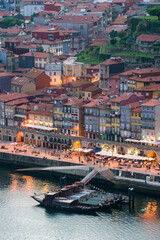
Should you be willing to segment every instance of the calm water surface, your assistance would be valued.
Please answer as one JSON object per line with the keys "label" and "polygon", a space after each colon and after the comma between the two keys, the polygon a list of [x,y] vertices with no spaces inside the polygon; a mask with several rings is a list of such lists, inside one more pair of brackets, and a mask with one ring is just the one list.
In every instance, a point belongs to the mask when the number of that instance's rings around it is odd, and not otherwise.
{"label": "calm water surface", "polygon": [[128,206],[125,206],[121,209],[115,209],[106,213],[98,213],[94,215],[85,215],[81,214],[57,212],[53,210],[46,210],[45,208],[39,207],[35,201],[30,196],[35,192],[45,192],[53,188],[53,184],[51,181],[34,177],[18,174],[14,171],[0,166],[0,240],[81,240],[156,240],[160,240],[160,199],[137,195],[136,196],[134,211],[129,211]]}

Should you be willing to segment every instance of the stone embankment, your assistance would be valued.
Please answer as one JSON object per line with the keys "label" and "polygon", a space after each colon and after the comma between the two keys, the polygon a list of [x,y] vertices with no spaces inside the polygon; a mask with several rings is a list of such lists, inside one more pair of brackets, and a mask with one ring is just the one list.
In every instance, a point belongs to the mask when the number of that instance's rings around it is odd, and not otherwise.
{"label": "stone embankment", "polygon": [[[88,174],[90,170],[91,170],[93,166],[86,166],[86,168],[74,169],[71,167],[68,169],[59,168],[59,167],[66,166],[76,166],[80,165],[80,164],[67,161],[50,159],[30,156],[19,154],[0,152],[0,163],[3,164],[15,166],[16,168],[20,168],[43,167],[58,167],[58,169],[53,171],[55,175],[68,175],[77,179],[77,178],[81,178]],[[94,184],[101,184],[104,186],[102,187],[112,186],[113,189],[117,189],[119,190],[121,189],[127,191],[129,187],[134,187],[135,191],[140,193],[151,194],[160,197],[160,176],[151,176],[152,181],[145,180],[147,179],[146,177],[150,174],[138,173],[132,172],[132,177],[128,176],[130,175],[130,171],[115,169],[111,169],[111,170],[115,176],[115,183],[112,185],[101,176],[99,174],[95,177],[94,182]],[[42,171],[38,173],[48,175],[46,174],[50,175],[50,171]]]}

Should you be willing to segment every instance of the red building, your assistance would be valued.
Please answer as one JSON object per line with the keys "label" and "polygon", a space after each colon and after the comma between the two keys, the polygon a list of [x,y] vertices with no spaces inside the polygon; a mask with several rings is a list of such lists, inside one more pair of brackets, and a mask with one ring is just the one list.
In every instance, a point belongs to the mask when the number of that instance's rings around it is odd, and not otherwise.
{"label": "red building", "polygon": [[34,69],[32,69],[27,73],[24,74],[24,76],[28,78],[33,80],[36,84],[36,90],[41,89],[48,87],[50,87],[50,84],[51,80],[49,76],[45,74],[45,72],[41,70],[33,68]]}
{"label": "red building", "polygon": [[51,25],[49,26],[42,26],[39,28],[33,29],[32,32],[32,38],[39,39],[48,40],[53,41],[57,39],[63,40],[66,39],[70,39],[70,35],[67,30],[69,29],[60,28],[62,27],[54,25],[53,26]]}
{"label": "red building", "polygon": [[120,78],[119,74],[114,76],[113,76],[109,78],[109,89],[108,93],[111,97],[111,95],[115,95],[119,96],[120,94]]}
{"label": "red building", "polygon": [[45,3],[44,4],[44,10],[47,11],[54,11],[58,12],[62,9],[61,8],[63,5],[59,3],[53,2],[52,0],[50,1],[49,1]]}

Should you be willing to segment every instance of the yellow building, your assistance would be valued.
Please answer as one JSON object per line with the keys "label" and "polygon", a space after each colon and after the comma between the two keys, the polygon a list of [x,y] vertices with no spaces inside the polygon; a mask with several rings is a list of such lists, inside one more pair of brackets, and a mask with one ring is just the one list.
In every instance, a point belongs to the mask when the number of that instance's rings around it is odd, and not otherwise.
{"label": "yellow building", "polygon": [[139,103],[135,103],[138,105],[134,107],[134,104],[132,104],[131,115],[131,138],[138,140],[141,140],[141,129],[142,125],[141,120],[141,107]]}
{"label": "yellow building", "polygon": [[102,103],[101,101],[101,103],[98,107],[100,110],[100,118],[99,122],[100,134],[100,138],[101,140],[105,140],[110,141],[112,138],[112,133],[111,116],[111,103],[109,102]]}
{"label": "yellow building", "polygon": [[160,97],[160,84],[152,84],[148,86],[141,87],[135,90],[135,92],[139,93],[145,96],[145,98],[149,99],[153,98],[155,99],[159,99]]}
{"label": "yellow building", "polygon": [[93,85],[94,86],[90,86],[86,88],[83,90],[82,91],[82,98],[85,99],[89,100],[93,98],[99,94],[103,93],[101,92],[103,91],[99,88]]}
{"label": "yellow building", "polygon": [[39,126],[41,126],[53,128],[53,105],[51,104],[46,104],[40,103],[36,105],[35,105],[33,110],[30,111],[28,115],[28,120],[27,124]]}
{"label": "yellow building", "polygon": [[67,94],[70,96],[81,98],[82,97],[83,89],[84,89],[92,85],[92,83],[90,83],[87,81],[77,81],[73,82],[69,84],[68,85],[66,91],[67,89]]}
{"label": "yellow building", "polygon": [[75,57],[69,57],[68,59],[63,62],[63,74],[65,78],[65,76],[80,77],[81,75],[85,75],[86,73],[86,68],[90,66],[89,64],[85,64],[80,62],[76,62],[77,58]]}
{"label": "yellow building", "polygon": [[112,134],[112,139],[110,140],[115,141],[119,142],[120,140],[120,103],[122,98],[120,97],[118,97],[111,100],[111,118]]}
{"label": "yellow building", "polygon": [[45,68],[45,64],[47,63],[49,53],[48,55],[48,53],[40,52],[34,52],[33,55],[34,55],[35,67],[38,68],[43,68],[44,69]]}
{"label": "yellow building", "polygon": [[54,121],[53,123],[54,131],[57,133],[62,133],[63,127],[63,104],[67,103],[68,99],[68,97],[64,94],[63,94],[59,96],[55,98],[54,97],[53,108],[53,117]]}
{"label": "yellow building", "polygon": [[19,77],[15,76],[17,77],[13,77],[11,81],[11,88],[12,92],[19,93],[23,92],[24,93],[31,91],[35,91],[36,90],[36,86],[35,82],[34,82],[30,79],[23,77]]}

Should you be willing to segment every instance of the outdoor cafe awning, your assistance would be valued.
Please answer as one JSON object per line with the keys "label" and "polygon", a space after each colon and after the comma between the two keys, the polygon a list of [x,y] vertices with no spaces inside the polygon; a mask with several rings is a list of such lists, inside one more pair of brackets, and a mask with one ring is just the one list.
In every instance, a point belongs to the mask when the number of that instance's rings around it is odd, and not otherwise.
{"label": "outdoor cafe awning", "polygon": [[152,141],[142,140],[130,139],[126,139],[125,142],[130,142],[141,143],[145,143],[155,145],[160,145],[160,142],[156,142]]}
{"label": "outdoor cafe awning", "polygon": [[74,151],[81,152],[83,151],[83,148],[76,148],[78,149],[74,149]]}
{"label": "outdoor cafe awning", "polygon": [[127,139],[124,141],[129,142],[129,141],[132,142],[139,142],[139,140],[133,139]]}
{"label": "outdoor cafe awning", "polygon": [[113,152],[112,154],[112,152],[100,151],[101,152],[97,152],[96,155],[105,156],[115,157],[125,159],[140,160],[144,160],[142,161],[149,160],[151,161],[154,160],[154,158],[150,158],[142,156],[131,155],[125,154],[127,155],[118,154]]}
{"label": "outdoor cafe awning", "polygon": [[160,145],[160,142],[149,141],[143,140],[138,141],[141,143],[146,143],[156,145]]}
{"label": "outdoor cafe awning", "polygon": [[14,117],[25,118],[26,116],[27,115],[19,114],[15,114]]}
{"label": "outdoor cafe awning", "polygon": [[54,128],[42,126],[34,125],[30,124],[26,124],[22,126],[27,127],[41,130],[50,131],[54,129]]}
{"label": "outdoor cafe awning", "polygon": [[79,152],[88,153],[90,152],[94,149],[89,149],[78,148],[76,149],[73,150]]}
{"label": "outdoor cafe awning", "polygon": [[92,151],[94,149],[85,149],[81,152],[86,153],[88,153]]}

